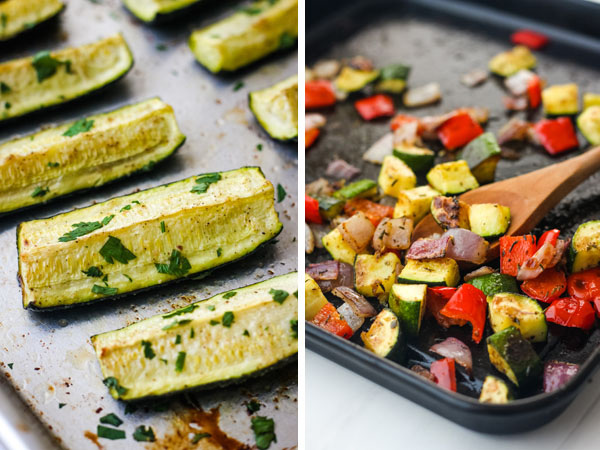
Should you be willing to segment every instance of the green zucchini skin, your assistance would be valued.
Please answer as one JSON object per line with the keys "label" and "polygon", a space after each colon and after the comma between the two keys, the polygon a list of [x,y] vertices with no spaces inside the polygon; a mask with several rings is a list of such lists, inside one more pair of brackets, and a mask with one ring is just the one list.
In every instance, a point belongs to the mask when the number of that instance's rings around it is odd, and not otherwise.
{"label": "green zucchini skin", "polygon": [[[172,155],[184,144],[186,138],[179,130],[172,107],[155,98],[105,113],[87,117],[86,120],[95,122],[90,131],[71,137],[62,136],[74,123],[46,129],[37,133],[0,144],[0,159],[4,156],[5,160],[0,162],[0,216],[33,207],[73,193],[84,191],[136,174],[147,172]],[[123,126],[138,130],[132,137],[125,133],[126,139],[120,141],[118,133]],[[34,197],[30,194],[37,187],[50,188],[50,192],[41,197]],[[97,153],[97,159],[87,165],[76,158]],[[36,182],[24,187],[20,181],[35,178]],[[139,142],[138,153],[126,154]],[[162,124],[167,127],[161,135],[157,131]],[[30,151],[31,142],[36,142],[37,149]],[[157,138],[166,143],[156,147]],[[120,148],[114,146],[115,140],[120,143]],[[90,148],[91,144],[97,142],[98,146]],[[157,152],[150,155],[148,149]],[[142,138],[147,140],[145,148]],[[121,159],[113,159],[116,154]],[[125,122],[119,122],[121,116]],[[137,162],[130,158],[139,158]],[[49,167],[56,163],[58,167]],[[19,195],[16,199],[10,196]]]}
{"label": "green zucchini skin", "polygon": [[361,333],[361,338],[366,348],[382,358],[386,358],[399,363],[403,363],[406,357],[406,343],[403,331],[398,318],[392,310],[385,308],[376,316],[368,331]]}
{"label": "green zucchini skin", "polygon": [[390,308],[397,316],[405,333],[412,337],[418,336],[426,307],[427,285],[423,284],[395,284],[392,287],[389,297],[389,304]]}
{"label": "green zucchini skin", "polygon": [[495,177],[496,166],[500,159],[500,148],[493,133],[486,132],[476,138],[465,146],[458,154],[458,158],[466,161],[472,173],[480,184],[488,183],[493,181]]}
{"label": "green zucchini skin", "polygon": [[161,3],[156,1],[140,0],[122,0],[124,5],[130,13],[140,20],[148,24],[161,24],[181,16],[198,6],[204,0],[181,0],[166,2],[171,3],[165,6],[153,5],[146,11],[140,4],[144,3],[149,4]]}
{"label": "green zucchini skin", "polygon": [[510,326],[516,327],[520,332],[523,338],[533,342],[545,342],[547,338],[547,325],[544,312],[538,302],[526,296],[514,293],[497,293],[493,298],[489,304],[489,318],[492,329],[497,333]]}
{"label": "green zucchini skin", "polygon": [[468,281],[467,283],[472,285],[481,290],[488,298],[488,302],[495,294],[502,293],[519,293],[519,289],[515,278],[509,275],[498,273],[491,273],[474,278]]}
{"label": "green zucchini skin", "polygon": [[[8,0],[3,3],[0,1],[0,17],[4,17],[3,22],[6,21],[5,25],[0,27],[0,42],[12,40],[36,28],[40,25],[49,22],[63,12],[66,6],[61,0],[27,0],[27,2],[20,0]],[[17,29],[6,32],[5,28],[10,28],[10,21],[14,19],[14,15],[19,13],[24,14],[30,13],[32,11],[40,15],[31,19],[16,16],[16,18],[22,22],[22,26]]]}
{"label": "green zucchini skin", "polygon": [[248,98],[250,110],[252,111],[256,119],[271,138],[283,141],[287,141],[297,139],[298,135],[298,76],[294,75],[268,88],[258,91],[250,92]]}
{"label": "green zucchini skin", "polygon": [[[63,63],[69,61],[71,65],[61,64],[53,75],[38,82],[36,71],[33,65],[33,56],[0,63],[0,80],[10,87],[15,85],[15,79],[20,79],[19,84],[25,87],[19,90],[14,89],[3,95],[4,105],[0,111],[0,122],[13,119],[39,110],[58,105],[83,97],[116,82],[127,74],[133,66],[134,62],[133,56],[125,40],[120,33],[90,44],[51,52],[51,57]],[[104,72],[93,81],[86,80],[81,77],[80,72],[87,70],[86,64],[99,64],[98,60],[107,55],[113,55],[113,62],[117,57],[115,64],[105,66]],[[78,77],[83,80],[80,84],[72,77]],[[5,108],[7,102],[11,105],[9,109]],[[69,68],[69,73],[65,67]]]}
{"label": "green zucchini skin", "polygon": [[[199,275],[245,257],[276,237],[283,227],[274,208],[274,188],[257,167],[247,167],[221,173],[223,179],[210,186],[221,191],[213,193],[222,199],[218,202],[209,204],[211,197],[191,198],[187,194],[198,176],[128,195],[114,198],[108,201],[48,218],[21,223],[17,229],[17,245],[19,261],[19,275],[25,308],[47,311],[110,298],[115,298],[148,288],[186,278],[195,278]],[[108,263],[98,252],[108,240],[109,235],[121,240],[126,248],[142,259],[132,264]],[[58,236],[68,231],[73,223],[98,221],[112,214],[117,222],[103,227],[76,239],[59,245]],[[223,230],[217,237],[207,237],[207,245],[193,244],[198,235],[193,230],[200,226],[205,229],[219,225],[223,227],[246,220],[246,237],[234,229],[228,237]],[[162,274],[155,265],[170,263],[170,255],[178,244],[181,248],[181,255],[192,260],[186,273]],[[119,291],[99,294],[91,291],[93,285],[103,285],[100,278],[78,277],[80,272],[92,266],[98,267],[109,276],[107,284]],[[55,265],[64,265],[48,274],[34,270],[37,263]],[[206,246],[219,238],[231,238],[233,243],[212,250]],[[144,209],[147,202],[157,214],[142,209],[129,219],[119,215],[133,213],[136,207]],[[39,227],[50,230],[37,240],[28,237]],[[232,187],[237,182],[236,190],[247,186],[246,197],[236,194]],[[202,215],[194,216],[191,223],[185,211],[200,210]],[[185,204],[188,208],[168,209],[176,201]],[[265,211],[263,216],[254,216],[253,209]],[[252,234],[251,230],[258,227],[262,230],[260,234]],[[125,205],[133,205],[129,211],[119,211]],[[166,222],[165,233],[161,232],[161,221]],[[40,253],[31,261],[31,251]],[[27,252],[23,252],[23,244],[30,246]],[[216,214],[220,211],[218,218],[213,220],[211,214]],[[185,232],[193,233],[185,241]],[[133,200],[142,200],[139,205],[133,204]],[[171,235],[169,221],[175,230]],[[159,204],[161,196],[166,207]],[[197,217],[205,218],[202,225]],[[180,240],[171,242],[172,236]],[[30,290],[35,285],[35,294]],[[155,214],[144,218],[144,214]],[[133,278],[129,282],[124,276]],[[71,287],[72,292],[64,294]]]}
{"label": "green zucchini skin", "polygon": [[590,221],[581,224],[577,229],[570,244],[568,255],[568,265],[569,271],[573,273],[578,272],[595,267],[600,265],[600,220]]}
{"label": "green zucchini skin", "polygon": [[[128,392],[118,393],[114,388],[110,388],[111,395],[115,398],[128,401],[171,394],[189,389],[210,389],[240,382],[247,378],[261,375],[291,361],[297,356],[298,340],[293,334],[291,321],[298,319],[298,300],[294,293],[298,286],[298,272],[291,272],[259,283],[222,293],[171,312],[154,316],[120,329],[92,336],[91,340],[97,355],[104,378],[114,377]],[[187,352],[182,370],[176,371],[175,359],[179,351]],[[288,295],[281,303],[274,300],[271,290],[284,290]],[[147,341],[155,354],[152,358],[145,355],[142,341]],[[228,312],[233,313],[233,321],[227,326],[223,324],[224,315]],[[180,335],[180,343],[175,344],[176,335]],[[233,291],[236,296],[228,297]]]}

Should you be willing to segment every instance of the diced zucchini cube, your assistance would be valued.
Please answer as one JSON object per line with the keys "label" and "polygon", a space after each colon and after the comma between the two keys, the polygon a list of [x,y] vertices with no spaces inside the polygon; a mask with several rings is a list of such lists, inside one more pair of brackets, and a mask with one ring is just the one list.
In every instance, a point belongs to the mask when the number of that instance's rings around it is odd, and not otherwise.
{"label": "diced zucchini cube", "polygon": [[572,273],[579,272],[593,267],[600,266],[600,220],[586,222],[578,227],[572,239],[568,257],[569,268]]}
{"label": "diced zucchini cube", "polygon": [[331,220],[342,213],[344,205],[346,201],[345,199],[322,195],[319,195],[315,197],[319,204],[319,212],[321,216],[327,220]]}
{"label": "diced zucchini cube", "polygon": [[583,97],[583,108],[584,110],[592,106],[600,106],[600,94],[590,93],[585,93]]}
{"label": "diced zucchini cube", "polygon": [[509,227],[511,220],[510,208],[502,205],[490,203],[484,204],[476,204],[470,205],[469,214],[470,229],[475,233],[487,239],[492,239],[500,237],[506,233]]}
{"label": "diced zucchini cube", "polygon": [[516,327],[520,332],[523,338],[532,342],[545,342],[547,338],[547,326],[543,309],[538,302],[526,296],[513,293],[499,293],[494,295],[489,305],[489,309],[490,323],[494,332],[498,332],[512,326]]}
{"label": "diced zucchini cube", "polygon": [[394,156],[395,156],[403,161],[415,172],[424,172],[430,169],[433,165],[435,156],[434,152],[426,148],[411,146],[404,146],[400,147],[396,147],[393,151]]}
{"label": "diced zucchini cube", "polygon": [[432,168],[427,175],[427,180],[432,187],[444,195],[449,194],[453,195],[460,194],[479,187],[479,184],[471,172],[466,161],[462,160],[439,164]]}
{"label": "diced zucchini cube", "polygon": [[428,214],[433,198],[439,196],[439,192],[427,185],[428,186],[422,186],[407,190],[401,191],[398,195],[393,215],[394,218],[407,217],[412,219],[415,225]]}
{"label": "diced zucchini cube", "polygon": [[536,66],[536,58],[526,46],[517,46],[510,50],[500,53],[492,58],[489,63],[489,70],[493,73],[503,77],[508,77],[518,72],[523,69],[530,69]]}
{"label": "diced zucchini cube", "polygon": [[483,403],[500,404],[505,404],[513,400],[513,396],[507,384],[502,380],[489,374],[485,379],[482,388],[479,399],[479,401]]}
{"label": "diced zucchini cube", "polygon": [[360,90],[370,83],[376,80],[379,76],[379,70],[363,70],[355,69],[351,67],[345,66],[335,80],[336,87],[342,91],[349,92],[354,92]]}
{"label": "diced zucchini cube", "polygon": [[542,100],[545,114],[550,115],[567,115],[576,114],[579,110],[578,87],[575,83],[569,83],[571,84],[558,85],[554,85],[547,88],[542,91]]}
{"label": "diced zucchini cube", "polygon": [[330,254],[334,260],[344,262],[349,264],[353,264],[357,253],[343,238],[340,230],[336,228],[324,236],[323,235],[322,242],[324,247]]}
{"label": "diced zucchini cube", "polygon": [[384,193],[393,197],[398,197],[401,191],[414,188],[416,185],[416,176],[412,170],[401,160],[393,156],[385,156],[383,163],[378,179],[378,183]]}
{"label": "diced zucchini cube", "polygon": [[439,259],[419,260],[406,259],[406,264],[398,278],[398,283],[413,284],[426,284],[431,287],[438,286],[448,286],[452,287],[457,286],[460,280],[460,276],[458,264],[455,260],[448,258],[437,258]]}
{"label": "diced zucchini cube", "polygon": [[500,159],[500,148],[493,133],[487,132],[474,139],[459,153],[458,158],[466,161],[472,173],[480,184],[488,183],[494,181],[496,168],[497,164]]}
{"label": "diced zucchini cube", "polygon": [[423,316],[426,308],[427,288],[427,284],[394,284],[391,289],[389,300],[389,304],[390,308],[396,315],[399,318],[402,330],[409,336],[417,336],[419,332]]}
{"label": "diced zucchini cube", "polygon": [[328,302],[315,280],[309,275],[305,273],[305,320],[311,321],[321,309]]}
{"label": "diced zucchini cube", "polygon": [[390,252],[380,256],[364,254],[357,255],[354,263],[355,273],[355,285],[357,292],[367,297],[377,297],[385,299],[402,268],[401,261],[395,253]]}
{"label": "diced zucchini cube", "polygon": [[470,207],[467,203],[463,202],[456,197],[436,196],[431,203],[431,208],[430,208],[432,216],[439,226],[446,230],[448,229],[459,228],[470,229],[469,218],[469,211]]}
{"label": "diced zucchini cube", "polygon": [[585,109],[583,113],[578,116],[577,123],[578,127],[590,144],[595,145],[600,145],[600,106],[590,106]]}

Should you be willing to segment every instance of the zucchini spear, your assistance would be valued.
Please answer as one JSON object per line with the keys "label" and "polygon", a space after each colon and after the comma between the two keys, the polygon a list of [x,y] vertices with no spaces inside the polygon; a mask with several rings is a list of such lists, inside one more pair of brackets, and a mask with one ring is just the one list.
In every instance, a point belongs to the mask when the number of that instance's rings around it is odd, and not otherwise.
{"label": "zucchini spear", "polygon": [[197,274],[243,258],[280,233],[282,225],[274,208],[274,188],[257,167],[248,167],[226,172],[199,175],[176,182],[110,200],[49,218],[21,223],[17,230],[17,243],[19,254],[19,270],[24,306],[33,309],[44,309],[67,306],[120,295]]}
{"label": "zucchini spear", "polygon": [[21,33],[49,20],[59,14],[65,8],[65,4],[60,0],[8,0],[4,1],[0,1],[0,41],[11,39]]}
{"label": "zucchini spear", "polygon": [[152,22],[162,17],[183,9],[202,0],[123,0],[125,7],[131,11],[136,17],[145,22]]}
{"label": "zucchini spear", "polygon": [[265,130],[273,139],[286,140],[297,138],[298,134],[298,76],[294,75],[268,88],[258,91],[251,92],[249,95],[249,106],[258,121]]}
{"label": "zucchini spear", "polygon": [[146,397],[167,394],[191,388],[211,388],[241,381],[249,376],[256,376],[291,358],[298,350],[297,330],[298,316],[298,274],[294,272],[249,286],[224,293],[163,315],[157,315],[121,329],[93,336],[91,340],[99,360],[104,380],[114,398],[125,400],[134,400]]}

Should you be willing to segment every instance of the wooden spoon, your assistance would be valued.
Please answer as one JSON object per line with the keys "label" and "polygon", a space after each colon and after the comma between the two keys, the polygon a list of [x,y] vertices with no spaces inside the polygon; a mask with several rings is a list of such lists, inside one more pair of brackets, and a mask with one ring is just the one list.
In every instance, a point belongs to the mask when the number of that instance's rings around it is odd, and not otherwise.
{"label": "wooden spoon", "polygon": [[[578,156],[523,175],[486,185],[465,193],[458,197],[467,204],[488,203],[497,203],[509,207],[511,212],[511,223],[506,235],[521,235],[530,232],[550,210],[558,204],[563,198],[588,177],[600,169],[600,147],[596,147]],[[415,227],[412,240],[429,236],[434,233],[444,233],[434,220],[430,213]],[[499,256],[499,244],[497,240],[490,245],[487,257],[488,262]]]}

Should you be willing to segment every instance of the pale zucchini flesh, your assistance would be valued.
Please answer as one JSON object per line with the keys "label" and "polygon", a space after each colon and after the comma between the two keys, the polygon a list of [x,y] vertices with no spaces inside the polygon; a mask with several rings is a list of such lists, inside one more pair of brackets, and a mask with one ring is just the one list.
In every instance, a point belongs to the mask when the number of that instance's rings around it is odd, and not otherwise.
{"label": "pale zucchini flesh", "polygon": [[298,134],[298,76],[294,75],[266,89],[249,93],[249,105],[251,110],[260,124],[273,139],[286,140],[297,138]]}
{"label": "pale zucchini flesh", "polygon": [[151,22],[160,17],[183,9],[201,1],[202,0],[123,0],[124,5],[139,19],[145,22]]}
{"label": "pale zucchini flesh", "polygon": [[260,59],[277,50],[285,48],[292,44],[298,37],[298,0],[279,0],[275,2],[268,0],[260,0],[245,7],[231,16],[212,25],[193,32],[189,41],[189,45],[198,62],[212,72],[233,71]]}
{"label": "pale zucchini flesh", "polygon": [[[112,396],[126,401],[172,393],[191,388],[207,388],[239,381],[246,377],[256,375],[292,357],[298,350],[297,330],[294,326],[298,319],[298,276],[296,271],[249,286],[215,296],[180,309],[176,316],[172,313],[154,316],[121,329],[97,335],[91,338],[105,380],[114,378],[110,391]],[[273,291],[285,291],[276,301]],[[225,320],[227,312],[234,315],[231,323]],[[181,335],[181,342],[176,344],[176,336]],[[145,348],[150,348],[152,353],[145,354]],[[182,359],[180,351],[186,353]]]}
{"label": "pale zucchini flesh", "polygon": [[122,35],[117,34],[93,43],[77,47],[50,52],[50,58],[59,62],[53,74],[39,79],[38,72],[34,66],[34,57],[28,57],[0,63],[0,81],[5,87],[0,97],[0,121],[20,116],[50,106],[63,103],[96,90],[124,76],[133,67],[133,57],[127,44]]}
{"label": "pale zucchini flesh", "polygon": [[85,118],[85,122],[90,125],[89,130],[72,136],[64,135],[74,124],[67,124],[42,131],[32,135],[10,141],[0,145],[0,214],[37,204],[78,190],[95,187],[141,170],[145,170],[172,154],[184,141],[185,137],[179,130],[172,107],[155,98],[106,113]]}
{"label": "pale zucchini flesh", "polygon": [[65,5],[61,0],[7,0],[5,1],[0,1],[0,41],[8,40],[29,29],[56,16],[64,9]]}
{"label": "pale zucchini flesh", "polygon": [[[190,192],[199,185],[196,181],[201,175],[100,203],[49,218],[20,223],[17,232],[17,244],[19,252],[19,270],[24,306],[35,309],[63,307],[119,295],[186,277],[218,267],[246,256],[280,233],[282,225],[274,208],[274,188],[257,167],[248,167],[220,173],[220,180],[213,182],[204,193]],[[73,229],[74,224],[85,222],[101,222],[111,216],[115,216],[107,224],[74,240],[66,241],[58,240]],[[115,238],[133,257],[117,259],[103,257],[102,249],[115,244]],[[187,260],[187,264],[174,265],[181,271],[160,272],[158,264],[170,264],[174,259],[174,252]],[[106,277],[106,286],[101,278],[85,275],[89,267],[98,267]],[[117,290],[106,292],[93,292],[106,288]]]}

